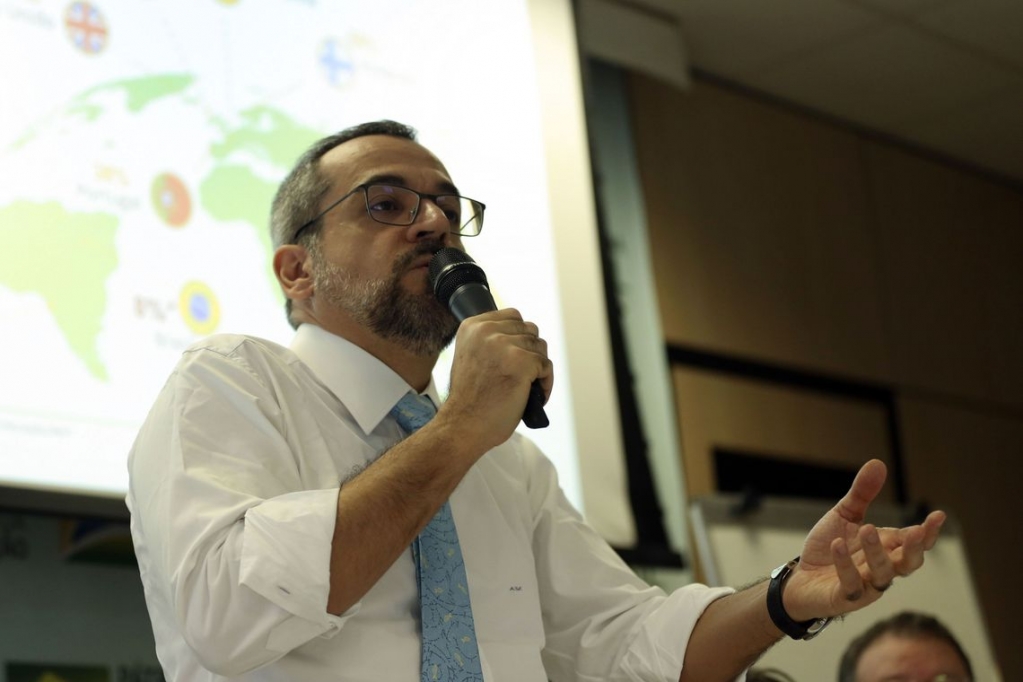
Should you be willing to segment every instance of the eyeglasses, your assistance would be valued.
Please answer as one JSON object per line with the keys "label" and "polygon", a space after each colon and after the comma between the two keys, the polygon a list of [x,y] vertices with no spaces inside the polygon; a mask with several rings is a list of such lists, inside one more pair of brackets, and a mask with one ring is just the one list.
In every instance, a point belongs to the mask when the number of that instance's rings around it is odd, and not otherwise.
{"label": "eyeglasses", "polygon": [[297,243],[300,235],[330,211],[348,198],[360,191],[364,193],[366,209],[370,218],[377,222],[388,225],[407,226],[413,224],[418,214],[423,198],[429,199],[443,211],[449,222],[450,232],[464,236],[477,236],[482,228],[485,205],[481,202],[454,194],[435,194],[421,193],[408,188],[396,185],[370,183],[358,186],[323,210],[314,218],[299,227],[292,238],[291,243]]}

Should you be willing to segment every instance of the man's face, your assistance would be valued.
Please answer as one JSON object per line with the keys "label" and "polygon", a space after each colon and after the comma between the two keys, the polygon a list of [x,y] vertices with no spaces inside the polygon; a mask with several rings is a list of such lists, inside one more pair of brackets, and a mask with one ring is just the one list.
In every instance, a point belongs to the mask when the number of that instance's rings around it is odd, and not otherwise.
{"label": "man's face", "polygon": [[948,682],[964,682],[969,679],[965,665],[954,648],[944,641],[931,637],[902,636],[886,634],[876,640],[861,654],[856,670],[856,682],[930,682],[940,675],[947,675]]}
{"label": "man's face", "polygon": [[[459,323],[436,299],[428,284],[427,267],[433,253],[446,246],[461,248],[460,237],[451,233],[447,217],[430,199],[423,199],[414,223],[408,227],[380,224],[367,215],[364,193],[358,191],[324,216],[318,244],[311,251],[314,294],[351,322],[418,355],[436,355],[453,337]],[[428,150],[409,140],[387,136],[365,136],[339,145],[321,159],[321,172],[332,180],[332,189],[322,201],[326,205],[366,182],[384,182],[431,194],[457,192],[442,164]]]}

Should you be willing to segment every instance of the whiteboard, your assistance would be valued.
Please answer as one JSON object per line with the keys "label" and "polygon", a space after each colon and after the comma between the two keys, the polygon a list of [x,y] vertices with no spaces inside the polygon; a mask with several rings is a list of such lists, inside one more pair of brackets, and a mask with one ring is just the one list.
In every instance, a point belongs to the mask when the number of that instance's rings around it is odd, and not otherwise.
{"label": "whiteboard", "polygon": [[[811,682],[836,679],[841,655],[850,642],[876,621],[906,609],[930,613],[951,630],[969,656],[976,680],[999,681],[1003,679],[997,667],[970,572],[964,544],[956,522],[950,515],[937,544],[928,554],[923,567],[909,578],[899,579],[880,601],[861,611],[835,621],[817,638],[807,642],[785,639],[766,653],[756,666],[778,668],[800,682]],[[699,564],[706,582],[713,586],[727,585],[737,587],[749,584],[765,576],[775,567],[799,555],[806,533],[831,506],[827,502],[766,497],[755,510],[741,515],[735,514],[742,496],[718,494],[695,500],[691,506],[691,520],[697,547]],[[880,526],[905,526],[905,512],[895,505],[875,503],[871,508],[867,521]]]}

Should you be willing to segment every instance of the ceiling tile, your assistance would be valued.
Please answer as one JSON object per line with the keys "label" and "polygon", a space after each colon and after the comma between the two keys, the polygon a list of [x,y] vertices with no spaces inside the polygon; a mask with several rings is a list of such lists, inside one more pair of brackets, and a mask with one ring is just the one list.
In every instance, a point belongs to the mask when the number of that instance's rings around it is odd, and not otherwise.
{"label": "ceiling tile", "polygon": [[641,8],[645,8],[655,13],[670,15],[676,15],[680,5],[685,4],[686,0],[626,0],[620,4]]}
{"label": "ceiling tile", "polygon": [[676,10],[693,64],[701,69],[724,77],[738,79],[785,60],[789,56],[817,48],[839,37],[855,33],[879,22],[877,14],[839,0],[703,0],[678,0]]}
{"label": "ceiling tile", "polygon": [[757,74],[744,82],[757,88],[856,123],[884,131],[905,122],[939,114],[957,106],[1014,84],[1017,78],[1011,70],[994,68],[988,63],[968,53],[950,47],[901,23],[892,23],[807,55],[798,61]]}
{"label": "ceiling tile", "polygon": [[915,15],[949,3],[956,2],[956,0],[843,0],[848,3],[875,10],[885,15],[906,17]]}
{"label": "ceiling tile", "polygon": [[677,17],[694,66],[700,70],[865,127],[902,138],[944,154],[1023,180],[1023,27],[1023,0],[614,0]]}
{"label": "ceiling tile", "polygon": [[920,14],[913,20],[922,26],[963,45],[973,48],[977,54],[1011,66],[1023,73],[1023,3],[1018,0],[971,0],[967,2],[958,2],[938,7]]}

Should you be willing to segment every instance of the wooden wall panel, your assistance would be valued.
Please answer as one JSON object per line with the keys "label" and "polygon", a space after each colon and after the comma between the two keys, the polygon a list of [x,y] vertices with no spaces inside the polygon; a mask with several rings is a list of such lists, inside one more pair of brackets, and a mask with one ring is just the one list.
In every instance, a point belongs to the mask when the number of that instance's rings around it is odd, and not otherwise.
{"label": "wooden wall panel", "polygon": [[1023,194],[1003,188],[993,188],[987,205],[989,218],[987,226],[989,263],[984,301],[988,314],[989,327],[985,330],[992,374],[991,395],[997,402],[1023,408]]}
{"label": "wooden wall panel", "polygon": [[903,434],[904,462],[911,499],[924,499],[937,508],[947,508],[959,519],[971,562],[972,573],[988,624],[988,632],[1006,679],[1018,679],[1023,667],[1023,650],[1018,645],[1020,630],[1019,615],[1023,610],[1023,594],[1015,588],[1023,561],[1023,547],[1017,537],[1021,518],[1019,485],[1023,477],[1023,418],[983,413],[913,398],[904,398],[899,405]]}
{"label": "wooden wall panel", "polygon": [[[891,463],[887,418],[883,407],[876,403],[842,398],[708,371],[674,366],[673,375],[687,493],[689,498],[718,491],[712,455],[715,448],[729,448],[754,453],[777,454],[788,460],[815,464],[846,465],[854,469],[872,457]],[[883,494],[883,499],[894,500],[893,490],[889,485]]]}
{"label": "wooden wall panel", "polygon": [[1023,196],[963,172],[886,146],[868,144],[870,176],[877,215],[876,229],[882,246],[888,324],[891,331],[894,384],[975,399],[1023,406],[1023,275],[1020,260],[1023,255]]}
{"label": "wooden wall panel", "polygon": [[[653,263],[666,343],[699,349],[708,355],[737,356],[770,367],[791,367],[890,386],[899,398],[905,482],[910,499],[948,506],[960,518],[985,613],[1006,680],[1023,678],[1023,652],[1014,644],[1022,598],[1012,590],[1023,558],[1013,533],[1020,515],[1017,501],[1023,443],[1023,192],[741,93],[699,82],[686,94],[635,74],[630,80],[635,144],[646,205]],[[715,446],[757,452],[796,453],[832,464],[856,464],[872,456],[889,458],[887,425],[879,405],[831,403],[826,397],[677,366],[673,373],[683,451],[683,473],[690,496],[716,491],[711,454]]]}
{"label": "wooden wall panel", "polygon": [[698,82],[688,94],[635,74],[630,78],[636,145],[647,210],[652,256],[664,330],[669,342],[858,378],[883,379],[889,374],[875,238],[869,226],[867,191],[857,138],[847,132]]}

